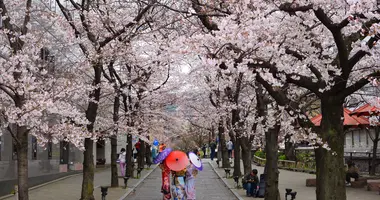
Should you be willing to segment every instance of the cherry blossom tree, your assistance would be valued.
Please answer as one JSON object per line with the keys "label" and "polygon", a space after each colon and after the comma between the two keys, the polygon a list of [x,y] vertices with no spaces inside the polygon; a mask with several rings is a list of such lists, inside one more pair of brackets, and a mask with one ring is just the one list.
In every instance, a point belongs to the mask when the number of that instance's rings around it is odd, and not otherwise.
{"label": "cherry blossom tree", "polygon": [[[73,42],[70,38],[71,32],[66,30],[65,26],[60,23],[60,17],[45,7],[42,1],[0,1],[1,21],[0,36],[2,43],[1,48],[0,67],[0,115],[2,128],[6,129],[13,138],[17,153],[18,195],[19,199],[28,200],[28,139],[29,135],[35,136],[41,146],[49,142],[57,143],[61,140],[66,140],[83,149],[83,138],[89,135],[83,128],[88,122],[83,112],[71,102],[75,101],[82,102],[87,100],[82,94],[88,94],[89,89],[82,80],[83,71],[77,69],[81,64],[83,69],[87,66],[86,62],[74,62],[71,67],[65,68],[67,61],[59,52],[66,48],[65,44],[72,44]],[[50,21],[58,22],[47,26],[42,23]],[[54,38],[62,36],[59,41]]]}

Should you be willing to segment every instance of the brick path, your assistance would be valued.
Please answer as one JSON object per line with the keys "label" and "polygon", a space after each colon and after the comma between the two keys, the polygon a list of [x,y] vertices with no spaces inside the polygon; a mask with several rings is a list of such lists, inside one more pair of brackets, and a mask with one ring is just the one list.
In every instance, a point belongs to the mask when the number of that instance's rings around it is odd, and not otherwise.
{"label": "brick path", "polygon": [[[196,179],[196,183],[197,199],[218,200],[235,200],[237,199],[221,180],[220,180],[211,167],[208,162],[204,162],[203,171],[200,171]],[[161,170],[157,167],[155,171],[151,174],[136,188],[134,192],[130,193],[130,195],[125,199],[132,200],[162,200],[162,193],[160,193],[161,183]]]}

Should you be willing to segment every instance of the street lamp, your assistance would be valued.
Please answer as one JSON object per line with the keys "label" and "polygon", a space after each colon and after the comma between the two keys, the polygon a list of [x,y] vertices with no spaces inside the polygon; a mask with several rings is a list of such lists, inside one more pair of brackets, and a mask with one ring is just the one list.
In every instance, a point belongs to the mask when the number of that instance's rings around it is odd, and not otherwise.
{"label": "street lamp", "polygon": [[291,200],[297,199],[296,198],[297,192],[293,192],[289,195],[291,195]]}
{"label": "street lamp", "polygon": [[106,196],[108,191],[108,187],[106,186],[101,186],[101,192],[102,200],[106,200]]}
{"label": "street lamp", "polygon": [[123,176],[125,186],[125,190],[127,188],[127,184],[128,180],[130,177],[129,176],[125,176],[124,178]]}
{"label": "street lamp", "polygon": [[285,200],[287,200],[287,196],[290,196],[291,195],[292,189],[287,189],[289,188],[285,189],[286,191],[285,196]]}
{"label": "street lamp", "polygon": [[239,183],[239,176],[234,176],[234,180],[236,184],[236,188],[239,189],[240,188]]}
{"label": "street lamp", "polygon": [[144,169],[141,167],[137,169],[137,178],[140,178],[141,176],[141,171]]}
{"label": "street lamp", "polygon": [[226,177],[227,179],[230,175],[230,169],[228,168],[223,169],[225,170]]}

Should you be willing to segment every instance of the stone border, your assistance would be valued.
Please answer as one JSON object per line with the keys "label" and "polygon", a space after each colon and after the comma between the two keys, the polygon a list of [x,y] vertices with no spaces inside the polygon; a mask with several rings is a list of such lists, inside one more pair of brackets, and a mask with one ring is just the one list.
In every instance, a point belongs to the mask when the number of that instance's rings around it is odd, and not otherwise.
{"label": "stone border", "polygon": [[228,184],[226,180],[225,181],[221,174],[219,174],[212,164],[211,162],[213,161],[208,161],[208,163],[212,168],[213,170],[223,182],[226,186],[235,196],[238,200],[244,200],[238,193],[232,190],[232,189],[236,189],[234,188],[233,188]]}
{"label": "stone border", "polygon": [[154,166],[150,172],[149,172],[136,183],[133,187],[129,188],[128,186],[127,191],[127,192],[121,197],[117,200],[122,200],[126,199],[126,198],[131,192],[135,190],[135,188],[139,186],[153,171],[155,171],[158,165],[154,165]]}

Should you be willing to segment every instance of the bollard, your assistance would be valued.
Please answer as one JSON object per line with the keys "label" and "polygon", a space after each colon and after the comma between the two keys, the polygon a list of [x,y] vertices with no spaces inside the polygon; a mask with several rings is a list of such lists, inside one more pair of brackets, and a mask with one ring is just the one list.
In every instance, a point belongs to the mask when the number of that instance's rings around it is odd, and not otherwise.
{"label": "bollard", "polygon": [[106,186],[101,186],[101,190],[102,200],[106,200],[106,196],[108,191],[108,187]]}
{"label": "bollard", "polygon": [[290,196],[292,191],[292,189],[285,189],[286,191],[285,196],[285,200],[287,200],[287,196]]}
{"label": "bollard", "polygon": [[127,183],[130,177],[129,176],[125,176],[124,178],[123,176],[125,186],[124,189],[128,188],[127,187]]}
{"label": "bollard", "polygon": [[295,200],[296,198],[297,192],[293,192],[289,195],[291,195],[291,200]]}
{"label": "bollard", "polygon": [[230,169],[226,168],[224,169],[226,174],[226,178],[228,178],[230,175]]}

